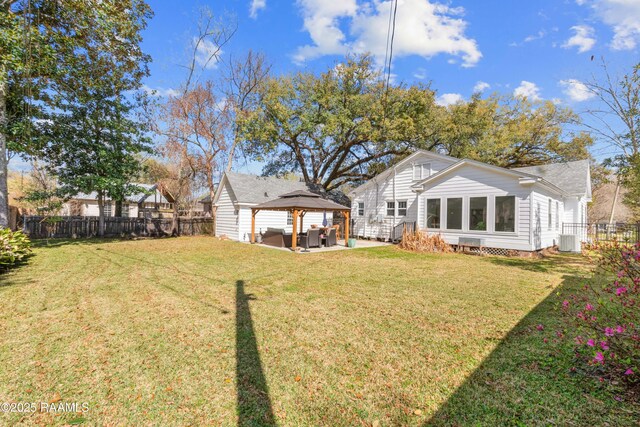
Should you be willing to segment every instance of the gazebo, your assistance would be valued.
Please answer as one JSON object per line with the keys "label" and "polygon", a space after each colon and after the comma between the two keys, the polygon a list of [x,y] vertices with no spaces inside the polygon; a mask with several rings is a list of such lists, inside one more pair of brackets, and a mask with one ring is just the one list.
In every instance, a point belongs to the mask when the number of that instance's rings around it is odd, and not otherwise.
{"label": "gazebo", "polygon": [[348,246],[349,226],[350,208],[326,199],[324,199],[317,194],[302,190],[299,190],[281,195],[276,199],[265,202],[256,206],[252,207],[251,238],[251,242],[255,244],[255,229],[256,215],[260,210],[279,211],[285,211],[292,212],[293,221],[292,232],[292,249],[297,248],[298,224],[298,218],[300,232],[302,232],[304,215],[308,212],[322,212],[326,211],[337,212],[342,212],[345,216],[345,228],[344,232],[345,240],[345,246]]}

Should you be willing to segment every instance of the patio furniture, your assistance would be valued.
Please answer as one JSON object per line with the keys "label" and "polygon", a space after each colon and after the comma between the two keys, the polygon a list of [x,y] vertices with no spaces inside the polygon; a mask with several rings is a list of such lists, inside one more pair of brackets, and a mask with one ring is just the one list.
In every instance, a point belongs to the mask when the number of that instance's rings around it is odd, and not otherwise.
{"label": "patio furniture", "polygon": [[299,245],[307,250],[311,247],[320,247],[321,243],[320,238],[320,230],[316,228],[317,229],[308,229],[307,233],[300,235],[299,241]]}
{"label": "patio furniture", "polygon": [[292,233],[287,233],[284,229],[280,229],[274,228],[269,227],[262,235],[262,243],[266,245],[278,247],[292,247]]}
{"label": "patio furniture", "polygon": [[[284,211],[291,212],[292,220],[292,225],[291,248],[295,250],[298,242],[298,234],[303,228],[303,224],[304,215],[309,212],[340,212],[344,215],[345,221],[345,226],[344,235],[349,236],[349,220],[351,209],[348,207],[320,197],[319,195],[306,191],[298,190],[280,196],[276,199],[262,203],[251,208],[251,242],[255,242],[255,235],[256,215],[261,211]],[[329,234],[327,240],[328,243],[337,244],[337,240],[334,227]],[[345,246],[349,245],[345,240]]]}
{"label": "patio furniture", "polygon": [[332,226],[336,231],[336,236],[339,240],[340,236],[340,226],[339,224],[335,224]]}
{"label": "patio furniture", "polygon": [[326,247],[330,247],[336,245],[337,243],[336,233],[336,229],[334,228],[330,228],[327,235],[323,238]]}

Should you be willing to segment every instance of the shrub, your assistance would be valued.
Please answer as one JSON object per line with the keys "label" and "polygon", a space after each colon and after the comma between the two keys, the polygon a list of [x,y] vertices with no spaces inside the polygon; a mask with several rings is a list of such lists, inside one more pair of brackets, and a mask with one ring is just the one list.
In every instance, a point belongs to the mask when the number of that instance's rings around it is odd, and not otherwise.
{"label": "shrub", "polygon": [[405,228],[399,247],[406,250],[416,252],[451,252],[452,250],[450,245],[445,242],[441,235],[435,234],[430,235],[426,232],[422,231],[408,232]]}
{"label": "shrub", "polygon": [[0,270],[5,270],[14,265],[23,261],[31,252],[31,243],[27,236],[20,231],[12,231],[8,228],[0,228]]}
{"label": "shrub", "polygon": [[639,386],[640,368],[640,242],[634,245],[615,243],[604,246],[598,246],[590,248],[596,259],[600,277],[604,277],[604,281],[587,283],[580,294],[571,296],[562,302],[562,308],[577,326],[573,337],[579,369],[604,381]]}

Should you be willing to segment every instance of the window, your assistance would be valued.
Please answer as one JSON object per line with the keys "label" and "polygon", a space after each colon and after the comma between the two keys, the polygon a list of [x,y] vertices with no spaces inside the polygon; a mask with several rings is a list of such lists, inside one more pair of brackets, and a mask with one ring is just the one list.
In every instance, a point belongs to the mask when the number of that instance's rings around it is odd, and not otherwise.
{"label": "window", "polygon": [[487,231],[487,225],[486,221],[487,217],[487,197],[471,197],[469,200],[469,230],[480,231]]}
{"label": "window", "polygon": [[105,201],[104,204],[104,216],[107,217],[111,217],[112,215],[112,208],[111,201]]}
{"label": "window", "polygon": [[447,219],[446,228],[452,230],[462,230],[462,206],[463,198],[447,198]]}
{"label": "window", "polygon": [[424,164],[414,164],[413,167],[413,180],[418,180],[425,179],[430,176],[431,163],[426,163]]}
{"label": "window", "polygon": [[560,230],[559,229],[560,224],[559,213],[559,203],[560,202],[556,201],[555,219],[556,231]]}
{"label": "window", "polygon": [[553,216],[552,215],[552,201],[549,197],[548,202],[548,230],[552,230],[553,225],[552,220]]}
{"label": "window", "polygon": [[389,216],[395,216],[395,202],[391,201],[387,201],[386,204],[386,215]]}
{"label": "window", "polygon": [[427,199],[427,210],[426,208],[427,213],[426,224],[427,228],[438,229],[440,228],[440,215],[441,199]]}
{"label": "window", "polygon": [[398,216],[406,216],[407,214],[407,201],[398,201]]}
{"label": "window", "polygon": [[122,211],[121,213],[122,217],[129,217],[130,213],[130,208],[128,203],[123,203],[122,206]]}
{"label": "window", "polygon": [[360,216],[364,216],[364,202],[358,202],[357,207],[357,215]]}
{"label": "window", "polygon": [[291,211],[287,211],[287,225],[293,225],[293,213]]}
{"label": "window", "polygon": [[495,199],[495,232],[515,232],[515,196],[497,196]]}

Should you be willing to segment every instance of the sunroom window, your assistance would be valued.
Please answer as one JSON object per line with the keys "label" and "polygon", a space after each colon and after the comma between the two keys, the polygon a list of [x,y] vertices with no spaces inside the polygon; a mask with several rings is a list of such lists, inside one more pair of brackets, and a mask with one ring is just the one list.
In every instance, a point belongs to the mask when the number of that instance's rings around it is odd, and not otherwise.
{"label": "sunroom window", "polygon": [[462,230],[462,206],[463,198],[447,198],[447,221],[446,228],[452,230]]}
{"label": "sunroom window", "polygon": [[427,213],[426,224],[427,228],[436,229],[440,229],[440,215],[441,201],[438,197],[438,199],[427,199],[427,210],[426,208]]}
{"label": "sunroom window", "polygon": [[500,232],[515,232],[515,196],[497,196],[495,199],[495,231]]}
{"label": "sunroom window", "polygon": [[478,231],[487,231],[487,197],[471,197],[469,200],[469,230]]}

